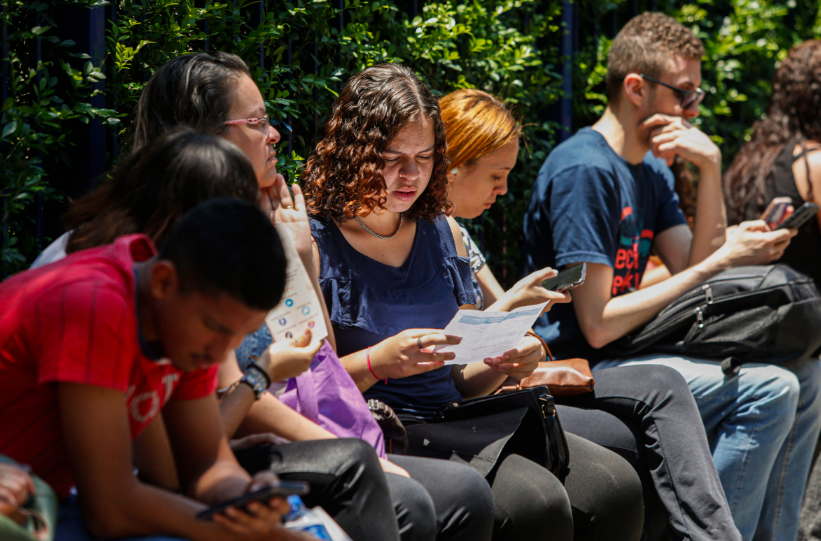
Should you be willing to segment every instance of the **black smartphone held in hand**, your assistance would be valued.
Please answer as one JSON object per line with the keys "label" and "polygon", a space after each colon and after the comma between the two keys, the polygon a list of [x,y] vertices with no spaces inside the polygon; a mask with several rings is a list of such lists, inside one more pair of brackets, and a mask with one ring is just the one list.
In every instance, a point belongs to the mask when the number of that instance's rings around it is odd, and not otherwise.
{"label": "black smartphone held in hand", "polygon": [[780,224],[786,211],[792,205],[792,199],[789,197],[776,197],[769,204],[761,216],[761,219],[766,222],[772,230]]}
{"label": "black smartphone held in hand", "polygon": [[805,224],[810,219],[817,214],[819,207],[817,204],[810,202],[805,202],[799,209],[795,210],[793,214],[776,227],[775,230],[798,228]]}
{"label": "black smartphone held in hand", "polygon": [[581,265],[577,265],[564,270],[554,277],[543,281],[542,285],[545,289],[561,293],[572,289],[581,285],[584,281],[586,273],[586,263],[582,263]]}
{"label": "black smartphone held in hand", "polygon": [[257,490],[229,500],[225,501],[199,512],[196,517],[201,520],[211,520],[214,514],[223,512],[227,507],[243,508],[248,504],[256,501],[266,504],[270,498],[278,496],[286,497],[292,495],[305,495],[309,493],[309,483],[301,481],[282,481],[276,484],[267,486]]}

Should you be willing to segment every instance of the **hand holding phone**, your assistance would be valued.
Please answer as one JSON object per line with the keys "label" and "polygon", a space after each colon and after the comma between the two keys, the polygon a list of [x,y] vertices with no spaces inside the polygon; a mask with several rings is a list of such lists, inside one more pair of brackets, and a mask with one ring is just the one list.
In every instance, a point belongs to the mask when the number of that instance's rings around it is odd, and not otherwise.
{"label": "hand holding phone", "polygon": [[222,513],[229,507],[233,507],[243,509],[251,502],[259,502],[266,505],[269,500],[274,497],[286,497],[293,494],[302,496],[309,493],[309,486],[307,482],[299,481],[280,481],[278,483],[266,486],[243,495],[220,503],[206,509],[198,513],[196,517],[201,520],[212,520],[214,515],[218,513]]}
{"label": "hand holding phone", "polygon": [[581,264],[566,269],[554,277],[543,281],[541,286],[551,291],[562,292],[568,291],[581,285],[584,281],[586,273],[586,263]]}
{"label": "hand holding phone", "polygon": [[805,224],[810,219],[817,214],[819,207],[817,204],[810,202],[806,202],[799,208],[793,214],[778,225],[775,229],[776,230],[798,228]]}

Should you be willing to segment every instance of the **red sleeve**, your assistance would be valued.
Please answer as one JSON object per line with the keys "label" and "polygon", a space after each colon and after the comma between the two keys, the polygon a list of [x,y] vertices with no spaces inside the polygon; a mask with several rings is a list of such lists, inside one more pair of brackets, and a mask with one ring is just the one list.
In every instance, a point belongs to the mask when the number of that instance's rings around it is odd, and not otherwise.
{"label": "red sleeve", "polygon": [[114,287],[102,277],[96,280],[64,285],[41,297],[34,308],[34,324],[31,330],[34,348],[38,350],[38,383],[65,382],[86,384],[126,391],[135,357],[134,353],[136,326],[136,316],[124,296],[124,292]]}
{"label": "red sleeve", "polygon": [[197,370],[182,375],[180,382],[177,386],[171,398],[174,400],[191,400],[205,397],[214,393],[218,385],[217,372],[218,368],[216,364],[206,369]]}

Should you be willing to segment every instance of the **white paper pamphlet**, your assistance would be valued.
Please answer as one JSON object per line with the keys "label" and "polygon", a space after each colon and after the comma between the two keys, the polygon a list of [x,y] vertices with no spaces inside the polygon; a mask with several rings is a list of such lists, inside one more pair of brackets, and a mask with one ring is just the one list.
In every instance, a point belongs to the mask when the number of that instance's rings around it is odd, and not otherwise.
{"label": "white paper pamphlet", "polygon": [[303,334],[306,329],[311,329],[314,341],[326,338],[328,334],[322,309],[311,280],[294,246],[289,233],[283,226],[277,224],[276,228],[282,242],[287,260],[286,281],[285,288],[281,302],[267,315],[265,321],[275,342],[297,337]]}
{"label": "white paper pamphlet", "polygon": [[445,361],[445,364],[467,364],[482,361],[487,358],[497,357],[514,348],[533,325],[550,301],[541,304],[521,307],[509,312],[459,310],[442,332],[447,335],[459,336],[463,339],[459,345],[436,346],[434,352],[455,352],[455,360]]}

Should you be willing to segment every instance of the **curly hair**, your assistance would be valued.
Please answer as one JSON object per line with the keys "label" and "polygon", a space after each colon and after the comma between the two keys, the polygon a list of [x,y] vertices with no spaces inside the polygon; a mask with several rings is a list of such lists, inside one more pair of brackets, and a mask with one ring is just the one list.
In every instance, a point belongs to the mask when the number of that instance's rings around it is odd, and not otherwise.
{"label": "curly hair", "polygon": [[786,144],[794,140],[804,151],[807,140],[821,142],[821,67],[821,40],[808,40],[792,49],[777,70],[772,86],[773,90],[764,117],[753,124],[751,140],[742,147],[724,176],[724,188],[730,222],[735,223],[759,216],[767,203],[767,185],[776,159],[784,150]]}
{"label": "curly hair", "polygon": [[308,211],[311,215],[342,221],[369,214],[386,203],[387,187],[382,173],[385,163],[381,155],[389,143],[407,123],[424,118],[430,120],[433,125],[435,144],[433,153],[434,167],[427,187],[404,216],[413,220],[423,219],[432,220],[438,216],[452,213],[453,207],[448,196],[446,137],[438,103],[429,88],[421,82],[409,68],[400,64],[383,64],[367,68],[350,79],[333,105],[323,138],[307,161],[303,182]]}
{"label": "curly hair", "polygon": [[700,59],[706,54],[702,42],[687,28],[669,16],[656,12],[646,12],[631,19],[615,37],[607,59],[608,65],[605,81],[608,99],[612,102],[618,99],[624,79],[630,73],[641,73],[659,79],[664,72],[670,57],[678,55],[691,59]]}
{"label": "curly hair", "polygon": [[521,136],[521,127],[503,103],[488,93],[475,89],[460,89],[443,96],[439,101],[448,139],[448,153],[451,159],[451,165],[455,167],[472,167],[482,157],[490,154]]}

